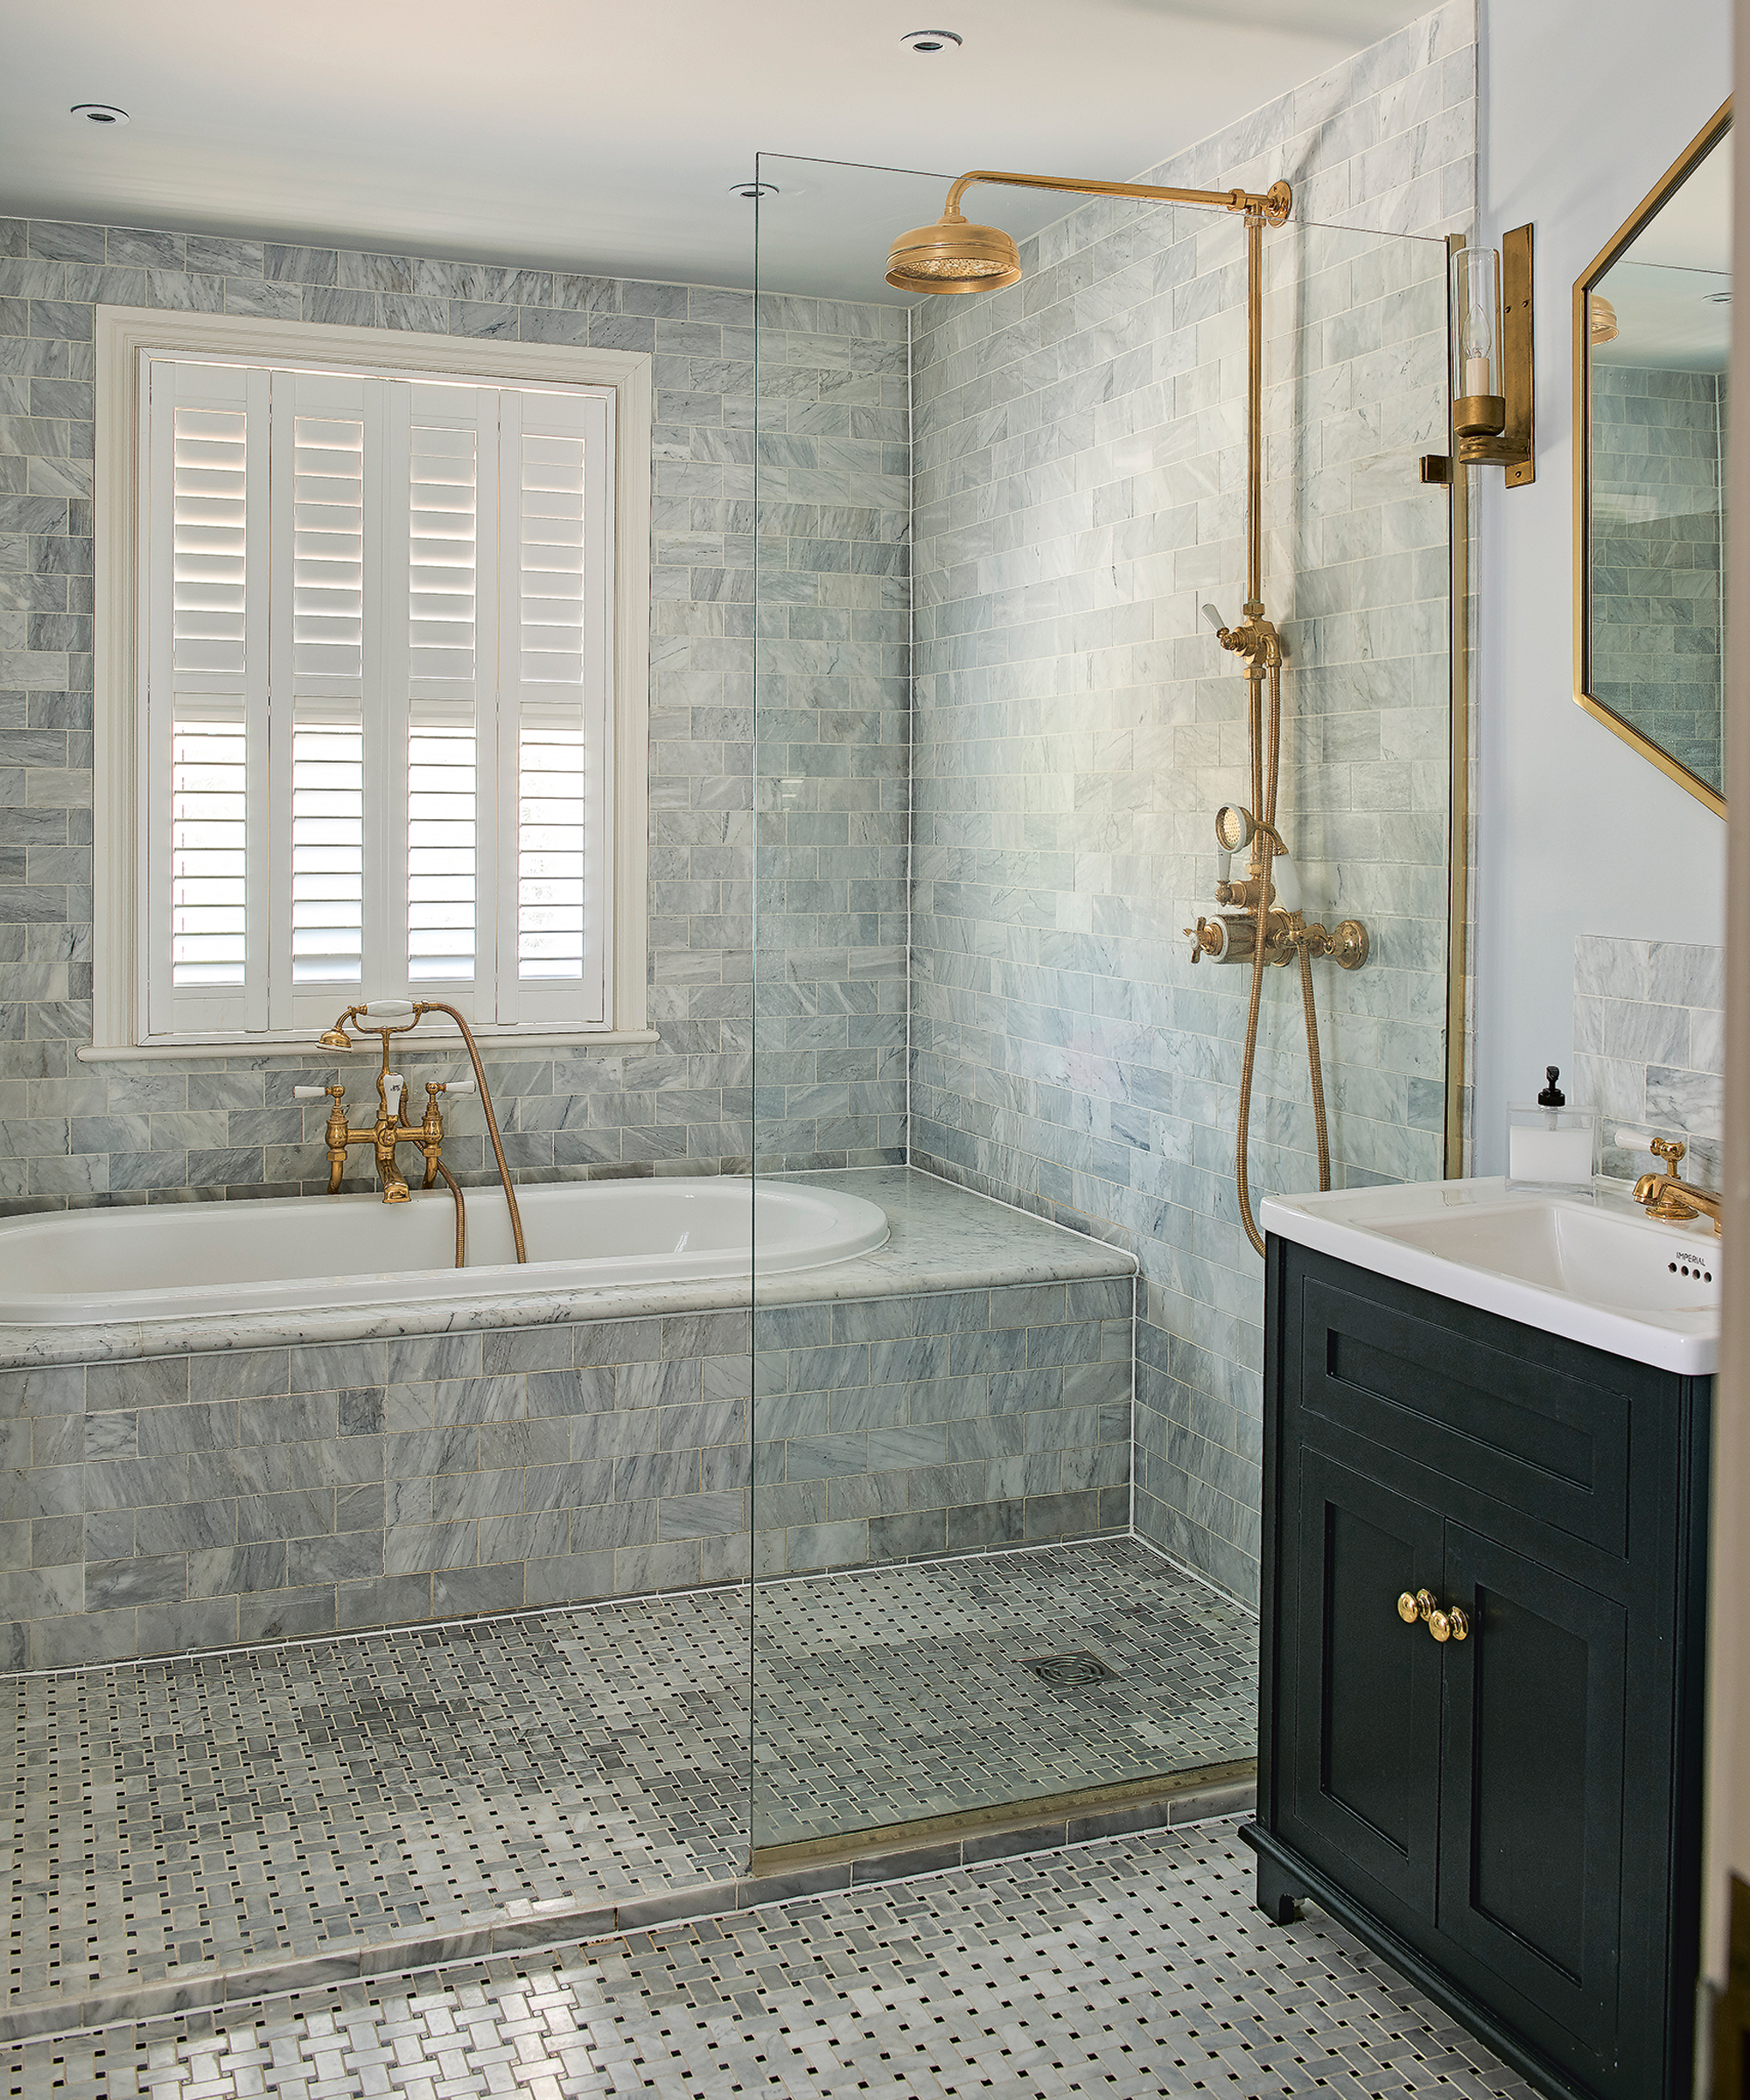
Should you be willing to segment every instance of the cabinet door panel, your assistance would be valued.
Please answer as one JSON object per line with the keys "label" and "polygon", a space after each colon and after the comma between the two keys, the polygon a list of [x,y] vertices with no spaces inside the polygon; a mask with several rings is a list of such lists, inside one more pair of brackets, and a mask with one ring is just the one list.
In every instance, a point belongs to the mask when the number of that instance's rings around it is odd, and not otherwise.
{"label": "cabinet door panel", "polygon": [[1564,1345],[1563,1365],[1525,1362],[1510,1352],[1324,1279],[1313,1277],[1304,1285],[1300,1342],[1301,1404],[1309,1415],[1384,1446],[1536,1518],[1617,1555],[1627,1550],[1630,1405],[1627,1392],[1600,1384],[1589,1361],[1596,1354]]}
{"label": "cabinet door panel", "polygon": [[1584,2047],[1571,2061],[1594,2075],[1614,2062],[1618,2012],[1624,1796],[1623,1726],[1628,1698],[1628,1614],[1622,1606],[1455,1526],[1448,1526],[1446,1595],[1470,1615],[1470,1638],[1447,1648],[1439,1928]]}
{"label": "cabinet door panel", "polygon": [[1421,1623],[1405,1624],[1396,1609],[1399,1594],[1438,1583],[1443,1527],[1437,1515],[1362,1478],[1313,1449],[1306,1449],[1298,1467],[1293,1596],[1284,1600],[1285,1663],[1294,1746],[1282,1803],[1284,1831],[1333,1866],[1357,1867],[1418,1916],[1431,1918],[1434,1903],[1440,1682],[1438,1649]]}

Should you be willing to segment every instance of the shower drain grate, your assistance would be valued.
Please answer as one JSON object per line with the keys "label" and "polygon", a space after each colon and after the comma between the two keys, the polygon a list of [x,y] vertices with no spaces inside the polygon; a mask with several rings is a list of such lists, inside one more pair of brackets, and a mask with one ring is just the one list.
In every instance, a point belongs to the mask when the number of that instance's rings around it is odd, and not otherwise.
{"label": "shower drain grate", "polygon": [[1079,1688],[1114,1679],[1116,1675],[1098,1656],[1089,1651],[1074,1651],[1046,1656],[1024,1659],[1022,1665],[1047,1686],[1055,1689]]}

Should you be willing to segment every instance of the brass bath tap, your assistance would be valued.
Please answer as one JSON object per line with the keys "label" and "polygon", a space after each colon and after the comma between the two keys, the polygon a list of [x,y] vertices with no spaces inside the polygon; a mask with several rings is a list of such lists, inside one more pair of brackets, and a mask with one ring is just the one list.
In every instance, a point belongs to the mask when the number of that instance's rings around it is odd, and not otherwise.
{"label": "brass bath tap", "polygon": [[[351,1127],[344,1105],[345,1084],[293,1088],[295,1099],[329,1099],[332,1104],[326,1128],[330,1195],[339,1193],[349,1149],[355,1144],[371,1145],[385,1204],[410,1201],[411,1194],[396,1162],[397,1149],[404,1143],[416,1145],[424,1158],[423,1187],[429,1190],[440,1175],[453,1196],[456,1219],[456,1266],[466,1265],[466,1214],[462,1190],[440,1154],[445,1131],[438,1097],[479,1092],[506,1200],[517,1263],[528,1260],[518,1202],[510,1180],[493,1104],[472,1031],[455,1008],[444,1003],[379,1000],[349,1007],[318,1040],[324,1048],[340,1050],[360,1047],[347,1032],[348,1026],[381,1036],[382,1060],[376,1082],[379,1106],[375,1122],[363,1128]],[[402,1074],[390,1070],[390,1038],[413,1030],[427,1012],[442,1012],[455,1022],[469,1054],[474,1075],[471,1081],[426,1081],[427,1105],[421,1123],[408,1124],[402,1114],[407,1085]]]}
{"label": "brass bath tap", "polygon": [[385,1203],[408,1202],[411,1193],[396,1164],[396,1150],[402,1142],[418,1144],[426,1162],[422,1186],[428,1189],[445,1169],[440,1154],[444,1130],[437,1097],[444,1094],[472,1095],[478,1090],[474,1081],[425,1082],[428,1099],[424,1118],[417,1124],[406,1123],[401,1113],[406,1092],[403,1076],[388,1069],[388,1032],[383,1032],[383,1065],[376,1080],[380,1107],[374,1124],[361,1128],[350,1128],[344,1107],[345,1085],[294,1088],[294,1097],[304,1099],[330,1098],[332,1103],[326,1130],[329,1165],[329,1194],[339,1193],[351,1145],[371,1144]]}

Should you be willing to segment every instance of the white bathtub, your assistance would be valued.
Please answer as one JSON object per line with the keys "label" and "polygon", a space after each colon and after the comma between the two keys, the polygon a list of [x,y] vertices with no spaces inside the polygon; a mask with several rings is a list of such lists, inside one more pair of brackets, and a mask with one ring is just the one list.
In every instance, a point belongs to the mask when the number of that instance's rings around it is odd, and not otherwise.
{"label": "white bathtub", "polygon": [[452,1199],[443,1188],[389,1207],[374,1194],[235,1201],[197,1201],[41,1214],[0,1222],[0,1324],[101,1324],[575,1291],[752,1275],[756,1255],[760,1277],[815,1268],[871,1251],[888,1238],[886,1214],[867,1200],[814,1186],[724,1177],[546,1184],[517,1190],[528,1263],[514,1264],[505,1200],[494,1186],[466,1192],[468,1266],[455,1270]]}

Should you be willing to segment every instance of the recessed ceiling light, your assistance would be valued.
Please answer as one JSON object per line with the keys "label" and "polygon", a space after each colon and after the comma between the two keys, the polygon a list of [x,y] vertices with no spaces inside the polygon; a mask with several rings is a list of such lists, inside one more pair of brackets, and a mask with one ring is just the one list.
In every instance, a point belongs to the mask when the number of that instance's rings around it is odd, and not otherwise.
{"label": "recessed ceiling light", "polygon": [[928,55],[949,52],[962,46],[963,39],[960,34],[950,31],[936,29],[906,32],[900,38],[903,46],[915,52]]}
{"label": "recessed ceiling light", "polygon": [[776,198],[780,192],[778,186],[752,180],[746,180],[731,185],[731,194],[750,201]]}
{"label": "recessed ceiling light", "polygon": [[74,105],[69,113],[74,117],[96,125],[118,127],[127,125],[130,121],[129,113],[116,106],[100,103]]}

